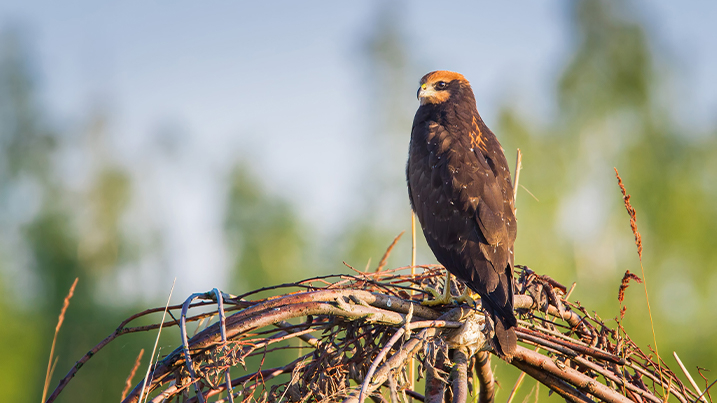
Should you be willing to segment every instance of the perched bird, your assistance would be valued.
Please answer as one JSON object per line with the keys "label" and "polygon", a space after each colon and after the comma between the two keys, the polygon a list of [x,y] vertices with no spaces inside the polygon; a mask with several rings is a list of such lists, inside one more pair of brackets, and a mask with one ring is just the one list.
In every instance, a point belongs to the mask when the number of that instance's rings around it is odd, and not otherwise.
{"label": "perched bird", "polygon": [[430,304],[450,304],[450,274],[454,275],[480,296],[483,309],[491,319],[494,332],[491,342],[498,356],[510,359],[516,348],[515,326],[517,322],[513,312],[513,246],[517,232],[512,184],[508,165],[502,148],[496,137],[487,127],[477,111],[475,98],[469,83],[461,74],[447,71],[436,71],[425,75],[421,80],[417,95],[420,103],[413,122],[407,167],[407,181],[411,205],[419,220],[428,244],[438,260],[448,270],[443,296]]}

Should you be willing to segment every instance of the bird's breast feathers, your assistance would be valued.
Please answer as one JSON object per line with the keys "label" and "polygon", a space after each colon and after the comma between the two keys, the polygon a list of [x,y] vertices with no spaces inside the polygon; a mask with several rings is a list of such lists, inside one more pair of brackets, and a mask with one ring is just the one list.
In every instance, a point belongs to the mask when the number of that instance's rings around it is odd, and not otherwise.
{"label": "bird's breast feathers", "polygon": [[492,166],[500,165],[490,160],[490,148],[493,144],[486,141],[486,135],[493,135],[481,131],[479,126],[473,118],[470,125],[444,125],[434,121],[426,121],[424,125],[414,126],[409,163],[409,179],[414,207],[422,223],[429,223],[428,228],[442,228],[441,223],[449,224],[450,228],[465,239],[469,238],[471,233],[478,229],[483,242],[496,244],[507,239],[512,216],[506,222],[505,191]]}

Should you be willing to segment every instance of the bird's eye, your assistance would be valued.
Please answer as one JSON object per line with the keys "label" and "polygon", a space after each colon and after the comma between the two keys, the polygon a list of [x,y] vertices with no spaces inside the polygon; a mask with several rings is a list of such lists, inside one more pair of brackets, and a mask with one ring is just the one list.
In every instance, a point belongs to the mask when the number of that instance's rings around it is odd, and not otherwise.
{"label": "bird's eye", "polygon": [[438,90],[443,90],[447,87],[447,83],[443,81],[440,81],[435,84],[435,88]]}

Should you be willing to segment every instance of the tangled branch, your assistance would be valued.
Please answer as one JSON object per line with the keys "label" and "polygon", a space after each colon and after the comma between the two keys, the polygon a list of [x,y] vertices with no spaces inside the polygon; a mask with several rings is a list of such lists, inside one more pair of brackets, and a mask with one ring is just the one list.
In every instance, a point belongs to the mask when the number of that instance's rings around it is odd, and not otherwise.
{"label": "tangled branch", "polygon": [[[441,270],[436,266],[422,266],[422,274],[404,274],[408,268],[319,277],[262,289],[236,297],[215,290],[202,294],[193,294],[184,304],[168,307],[180,319],[163,327],[180,326],[183,340],[176,349],[154,365],[146,381],[139,382],[122,402],[135,403],[143,393],[158,402],[181,396],[188,402],[203,402],[213,397],[215,402],[252,401],[328,401],[361,402],[368,398],[375,402],[407,400],[407,396],[427,402],[464,402],[469,393],[478,394],[480,403],[494,400],[494,383],[490,363],[491,347],[484,334],[484,317],[481,311],[468,306],[427,307],[420,304],[425,286],[438,286]],[[650,353],[643,353],[618,324],[612,328],[578,303],[565,300],[566,288],[549,277],[536,274],[527,267],[516,266],[515,308],[520,318],[517,336],[521,345],[510,363],[570,401],[645,402],[661,403],[672,397],[682,403],[695,401],[700,393],[685,386],[665,365],[654,362]],[[133,315],[77,363],[46,402],[53,402],[84,362],[117,337],[131,333],[156,329],[159,324],[129,328],[130,321],[164,310],[159,308]],[[207,312],[207,305],[216,305],[221,319],[189,338],[188,325],[206,320],[216,312]],[[425,377],[425,390],[412,390],[408,367],[412,358],[418,362],[418,377]],[[669,395],[661,396],[656,388],[663,378]],[[451,292],[457,296],[463,291],[453,282]],[[266,362],[284,361],[279,366],[264,368]],[[277,295],[261,298],[267,291]]]}

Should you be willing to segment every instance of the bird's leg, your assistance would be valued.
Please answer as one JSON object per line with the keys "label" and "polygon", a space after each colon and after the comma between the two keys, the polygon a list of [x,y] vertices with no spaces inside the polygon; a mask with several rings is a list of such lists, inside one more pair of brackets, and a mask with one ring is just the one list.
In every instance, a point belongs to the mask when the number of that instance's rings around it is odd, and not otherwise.
{"label": "bird's leg", "polygon": [[422,301],[422,305],[430,306],[451,304],[453,301],[451,293],[451,276],[450,272],[446,271],[446,276],[442,295],[436,289],[429,287],[424,288],[424,290],[430,292],[435,299],[429,300],[429,299]]}

